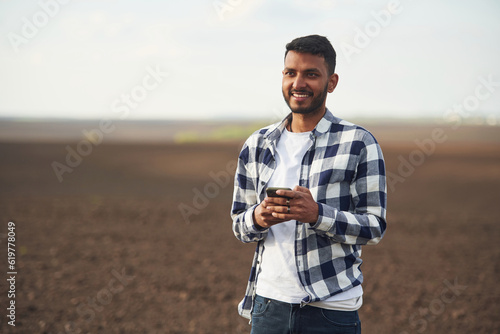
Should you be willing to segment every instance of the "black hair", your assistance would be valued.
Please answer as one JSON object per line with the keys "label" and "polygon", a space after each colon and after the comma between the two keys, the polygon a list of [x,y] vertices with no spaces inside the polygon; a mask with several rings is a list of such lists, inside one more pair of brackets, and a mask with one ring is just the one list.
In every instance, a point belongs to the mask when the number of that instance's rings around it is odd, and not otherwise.
{"label": "black hair", "polygon": [[326,37],[318,35],[310,35],[308,36],[300,37],[293,40],[286,45],[285,59],[289,51],[293,51],[301,53],[309,53],[314,55],[318,55],[323,57],[325,61],[330,75],[335,74],[336,58],[336,53],[333,47],[330,42]]}

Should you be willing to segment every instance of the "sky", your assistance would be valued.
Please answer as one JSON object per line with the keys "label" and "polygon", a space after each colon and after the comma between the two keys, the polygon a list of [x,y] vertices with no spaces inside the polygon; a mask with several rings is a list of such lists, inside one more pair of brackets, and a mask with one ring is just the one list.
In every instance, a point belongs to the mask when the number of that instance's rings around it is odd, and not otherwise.
{"label": "sky", "polygon": [[490,124],[500,123],[500,5],[497,0],[460,1],[450,0],[196,0],[189,1],[145,0],[49,0],[29,1],[0,0],[0,117],[30,118],[135,119],[171,119],[278,118],[288,111],[281,92],[283,59],[286,43],[299,36],[318,34],[328,37],[337,52],[337,72],[340,78],[337,88],[327,99],[327,107],[340,117],[429,118],[479,118]]}

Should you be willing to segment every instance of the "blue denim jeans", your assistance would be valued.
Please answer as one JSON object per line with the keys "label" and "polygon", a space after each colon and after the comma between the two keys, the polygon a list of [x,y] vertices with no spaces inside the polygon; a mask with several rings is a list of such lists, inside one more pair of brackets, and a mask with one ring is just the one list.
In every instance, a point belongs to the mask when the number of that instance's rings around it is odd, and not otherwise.
{"label": "blue denim jeans", "polygon": [[252,315],[252,327],[251,334],[293,334],[297,333],[304,334],[312,333],[317,334],[361,334],[361,324],[357,311],[342,311],[328,310],[310,306],[305,306],[301,308],[299,304],[290,304],[263,297],[257,295],[254,304]]}

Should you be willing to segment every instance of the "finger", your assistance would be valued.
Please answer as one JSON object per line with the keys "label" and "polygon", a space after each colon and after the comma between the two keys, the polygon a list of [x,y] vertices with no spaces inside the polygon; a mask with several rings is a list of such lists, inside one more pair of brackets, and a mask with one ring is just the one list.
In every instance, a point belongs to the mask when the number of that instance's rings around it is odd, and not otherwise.
{"label": "finger", "polygon": [[263,223],[264,227],[266,227],[267,228],[272,226],[283,222],[283,220],[272,217],[272,218],[264,220]]}
{"label": "finger", "polygon": [[292,190],[283,190],[281,189],[276,192],[277,195],[284,196],[290,198],[294,198],[295,196],[295,192]]}
{"label": "finger", "polygon": [[275,212],[273,212],[273,217],[277,218],[284,221],[292,220],[291,215],[283,213]]}
{"label": "finger", "polygon": [[267,207],[267,208],[271,214],[275,212],[280,212],[278,213],[285,212],[287,211],[286,206],[271,206]]}
{"label": "finger", "polygon": [[275,197],[271,199],[266,201],[268,207],[269,206],[286,206],[290,205],[290,200],[289,198]]}
{"label": "finger", "polygon": [[270,206],[263,209],[262,214],[262,216],[269,217],[271,217],[273,212],[276,212],[274,211],[272,206]]}
{"label": "finger", "polygon": [[266,205],[269,206],[278,205],[282,205],[283,199],[284,198],[276,197],[266,197],[265,200]]}
{"label": "finger", "polygon": [[297,192],[306,193],[310,193],[310,190],[308,188],[300,186],[296,185],[298,186],[295,186],[293,190]]}
{"label": "finger", "polygon": [[282,214],[291,214],[292,212],[292,208],[288,206],[274,206],[269,209],[272,209],[273,217],[275,213]]}
{"label": "finger", "polygon": [[273,225],[280,223],[281,223],[287,220],[288,219],[284,219],[281,217],[277,217],[275,216],[276,212],[273,212],[273,214],[265,217],[263,220],[265,223],[265,224],[270,226]]}

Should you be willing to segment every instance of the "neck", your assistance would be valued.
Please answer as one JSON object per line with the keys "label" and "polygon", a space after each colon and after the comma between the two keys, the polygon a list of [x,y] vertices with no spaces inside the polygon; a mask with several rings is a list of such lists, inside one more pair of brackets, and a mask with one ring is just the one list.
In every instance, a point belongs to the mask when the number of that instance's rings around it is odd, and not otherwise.
{"label": "neck", "polygon": [[298,133],[303,132],[307,132],[312,131],[323,117],[326,111],[324,108],[323,112],[311,114],[305,114],[293,113],[289,120],[288,129],[291,132],[296,132]]}

